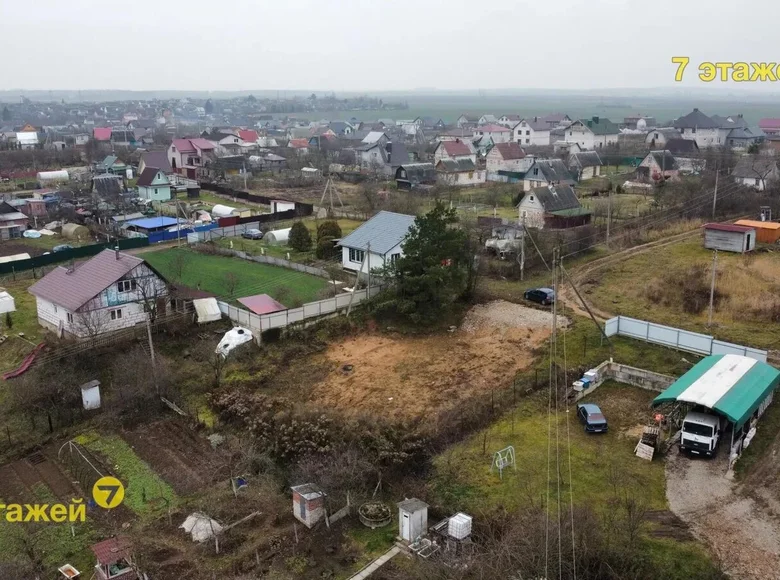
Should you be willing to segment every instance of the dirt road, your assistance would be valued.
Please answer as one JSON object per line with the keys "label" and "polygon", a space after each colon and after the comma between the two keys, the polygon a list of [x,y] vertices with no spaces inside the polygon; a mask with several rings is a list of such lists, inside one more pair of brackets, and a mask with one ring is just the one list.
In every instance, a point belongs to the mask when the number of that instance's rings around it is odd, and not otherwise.
{"label": "dirt road", "polygon": [[666,463],[667,486],[667,497],[671,510],[690,526],[691,531],[702,541],[708,545],[722,564],[725,571],[735,579],[746,580],[780,579],[780,525],[779,514],[763,503],[759,503],[745,493],[743,487],[726,477],[727,454],[723,449],[714,460],[686,457],[674,449],[670,453]]}

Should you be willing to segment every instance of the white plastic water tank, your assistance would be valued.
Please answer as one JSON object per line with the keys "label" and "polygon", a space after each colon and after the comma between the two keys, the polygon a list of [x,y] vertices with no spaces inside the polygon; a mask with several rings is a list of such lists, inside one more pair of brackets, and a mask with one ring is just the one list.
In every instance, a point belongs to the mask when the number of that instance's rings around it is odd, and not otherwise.
{"label": "white plastic water tank", "polygon": [[453,538],[461,540],[471,535],[472,517],[463,513],[457,513],[449,519],[448,526],[448,535]]}

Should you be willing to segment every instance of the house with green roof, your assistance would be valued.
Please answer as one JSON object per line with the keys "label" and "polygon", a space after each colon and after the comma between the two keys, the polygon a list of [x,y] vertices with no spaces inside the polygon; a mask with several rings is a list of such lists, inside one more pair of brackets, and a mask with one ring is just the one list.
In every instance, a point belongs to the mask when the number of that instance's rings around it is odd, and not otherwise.
{"label": "house with green roof", "polygon": [[617,125],[608,119],[595,116],[590,119],[582,119],[575,121],[565,128],[564,133],[564,139],[566,143],[575,143],[579,146],[581,150],[589,150],[600,149],[607,146],[617,144],[620,131]]}

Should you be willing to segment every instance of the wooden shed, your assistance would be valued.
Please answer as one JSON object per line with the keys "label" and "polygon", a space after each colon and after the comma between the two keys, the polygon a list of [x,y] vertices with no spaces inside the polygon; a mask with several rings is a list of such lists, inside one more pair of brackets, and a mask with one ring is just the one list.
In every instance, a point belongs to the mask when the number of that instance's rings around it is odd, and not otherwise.
{"label": "wooden shed", "polygon": [[293,497],[293,513],[296,518],[309,528],[312,528],[325,514],[325,500],[326,494],[315,484],[308,483],[292,487]]}
{"label": "wooden shed", "polygon": [[704,247],[709,249],[741,253],[752,251],[754,249],[756,240],[756,230],[750,227],[731,224],[709,223],[704,225]]}
{"label": "wooden shed", "polygon": [[772,244],[777,243],[780,239],[780,223],[775,222],[752,220],[738,220],[735,225],[753,228],[755,229],[757,241],[761,243],[768,243]]}

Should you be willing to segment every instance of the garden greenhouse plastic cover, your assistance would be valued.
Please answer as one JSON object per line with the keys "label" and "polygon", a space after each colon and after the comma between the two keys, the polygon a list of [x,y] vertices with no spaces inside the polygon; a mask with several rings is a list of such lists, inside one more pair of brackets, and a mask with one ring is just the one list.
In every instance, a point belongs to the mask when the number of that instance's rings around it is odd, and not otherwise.
{"label": "garden greenhouse plastic cover", "polygon": [[707,356],[684,375],[653,400],[653,406],[676,401],[700,405],[713,410],[725,416],[738,428],[746,422],[752,414],[780,383],[780,371],[769,365],[751,358],[732,354]]}
{"label": "garden greenhouse plastic cover", "polygon": [[217,521],[200,512],[195,512],[189,515],[180,527],[187,533],[191,534],[193,541],[199,542],[203,542],[213,537],[221,532],[223,528]]}
{"label": "garden greenhouse plastic cover", "polygon": [[193,300],[193,305],[196,311],[197,317],[197,321],[199,324],[221,320],[221,313],[216,298],[203,298]]}
{"label": "garden greenhouse plastic cover", "polygon": [[215,352],[225,357],[234,349],[242,344],[249,342],[253,339],[252,331],[243,327],[235,327],[227,332],[217,347]]}

